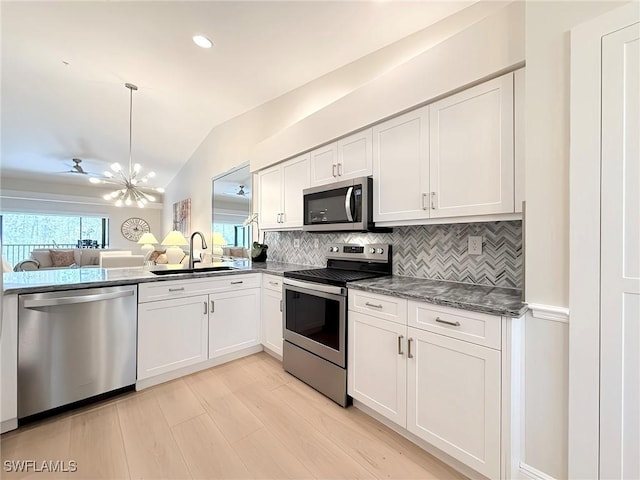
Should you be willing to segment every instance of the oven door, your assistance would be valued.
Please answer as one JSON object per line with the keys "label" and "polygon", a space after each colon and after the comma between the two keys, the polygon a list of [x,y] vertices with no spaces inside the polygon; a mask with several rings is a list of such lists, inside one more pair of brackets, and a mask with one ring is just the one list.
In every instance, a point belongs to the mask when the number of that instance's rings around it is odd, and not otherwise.
{"label": "oven door", "polygon": [[284,339],[341,367],[346,369],[346,292],[345,288],[284,278]]}

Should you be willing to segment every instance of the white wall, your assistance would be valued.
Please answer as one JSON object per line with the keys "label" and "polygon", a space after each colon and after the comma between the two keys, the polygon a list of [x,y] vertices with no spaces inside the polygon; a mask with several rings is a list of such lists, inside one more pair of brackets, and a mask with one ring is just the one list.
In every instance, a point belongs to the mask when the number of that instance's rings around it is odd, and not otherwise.
{"label": "white wall", "polygon": [[[542,306],[542,317],[546,306],[561,310],[569,306],[569,177],[569,79],[570,31],[574,26],[619,6],[623,2],[563,1],[546,2],[536,1],[526,3],[526,90],[525,107],[526,141],[525,162],[527,199],[525,268],[526,302]],[[526,320],[525,403],[525,448],[523,461],[529,466],[554,478],[567,478],[568,333],[569,323],[537,318],[530,311]]]}
{"label": "white wall", "polygon": [[109,218],[109,233],[110,247],[115,248],[129,249],[135,251],[141,247],[125,238],[121,235],[121,225],[127,218],[134,217],[142,218],[148,222],[152,232],[161,242],[163,237],[168,231],[164,231],[162,227],[162,204],[157,204],[149,208],[140,209],[133,207],[116,207],[104,201],[97,189],[82,186],[54,184],[44,185],[39,182],[35,184],[27,180],[19,179],[7,179],[5,176],[2,180],[2,188],[0,200],[0,212],[25,213],[41,213],[98,216]]}
{"label": "white wall", "polygon": [[[211,217],[211,178],[252,159],[252,169],[272,161],[285,159],[274,151],[257,161],[254,152],[257,145],[271,137],[283,135],[288,139],[301,135],[297,143],[286,142],[288,152],[309,149],[319,142],[325,142],[392,113],[437,95],[450,84],[451,89],[507,67],[524,59],[522,3],[483,2],[364,58],[343,67],[289,93],[214,128],[167,188],[164,199],[163,224],[170,224],[172,217],[171,205],[187,197],[192,200],[192,229],[209,233]],[[419,84],[434,85],[431,89],[420,88],[418,96],[406,93]],[[482,49],[477,49],[487,37],[493,40]],[[389,101],[377,104],[371,94]],[[437,56],[428,51],[437,47]],[[470,52],[469,56],[463,55],[459,52]],[[277,147],[280,142],[270,142]],[[375,104],[379,106],[369,110]]]}

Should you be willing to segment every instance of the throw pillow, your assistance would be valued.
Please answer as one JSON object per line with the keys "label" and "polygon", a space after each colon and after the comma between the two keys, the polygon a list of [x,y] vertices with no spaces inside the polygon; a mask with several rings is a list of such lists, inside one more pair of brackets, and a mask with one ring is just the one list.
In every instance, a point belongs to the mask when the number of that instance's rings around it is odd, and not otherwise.
{"label": "throw pillow", "polygon": [[74,252],[73,250],[50,250],[50,254],[53,267],[65,267],[70,266],[75,263]]}
{"label": "throw pillow", "polygon": [[158,262],[157,261],[159,256],[166,253],[166,250],[161,251],[155,250],[151,253],[151,254],[148,260],[155,263],[160,263]]}

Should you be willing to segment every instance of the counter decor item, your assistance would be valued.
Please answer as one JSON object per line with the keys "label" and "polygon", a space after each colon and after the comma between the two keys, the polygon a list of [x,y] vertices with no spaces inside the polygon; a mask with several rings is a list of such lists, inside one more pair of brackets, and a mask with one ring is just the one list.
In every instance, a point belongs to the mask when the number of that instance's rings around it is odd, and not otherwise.
{"label": "counter decor item", "polygon": [[267,258],[267,252],[268,246],[265,244],[261,244],[257,242],[253,242],[251,252],[251,257],[254,262],[266,262]]}
{"label": "counter decor item", "polygon": [[254,212],[243,222],[243,226],[246,227],[254,223],[256,224],[258,241],[253,242],[250,254],[253,261],[258,262],[265,262],[267,258],[267,252],[268,246],[261,242],[265,242],[263,238],[260,242],[261,234],[258,221],[258,213]]}

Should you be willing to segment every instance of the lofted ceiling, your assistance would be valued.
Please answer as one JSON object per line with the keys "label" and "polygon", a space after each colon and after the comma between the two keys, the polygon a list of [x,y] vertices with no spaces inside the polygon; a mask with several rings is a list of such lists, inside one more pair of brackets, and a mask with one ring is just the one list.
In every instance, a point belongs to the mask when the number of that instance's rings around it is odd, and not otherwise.
{"label": "lofted ceiling", "polygon": [[[470,1],[236,1],[38,2],[2,2],[1,166],[3,175],[64,183],[87,183],[87,176],[63,172],[73,169],[72,157],[81,159],[84,170],[100,174],[114,161],[127,165],[129,144],[129,91],[123,83],[135,83],[140,89],[133,94],[133,161],[143,164],[143,173],[156,170],[155,186],[166,186],[213,127],[436,22],[474,3]],[[215,42],[212,49],[200,49],[190,40],[194,34],[203,34]]]}

